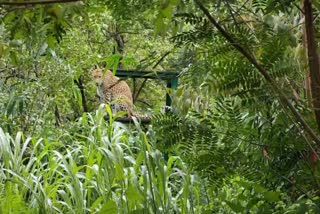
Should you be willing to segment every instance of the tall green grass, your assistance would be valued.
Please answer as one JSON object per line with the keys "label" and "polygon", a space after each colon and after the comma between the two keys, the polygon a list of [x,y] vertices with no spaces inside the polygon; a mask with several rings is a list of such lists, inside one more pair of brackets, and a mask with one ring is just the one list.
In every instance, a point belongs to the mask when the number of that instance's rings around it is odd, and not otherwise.
{"label": "tall green grass", "polygon": [[[85,114],[76,125],[77,130],[68,132],[61,136],[53,136],[57,141],[49,141],[45,139],[26,137],[20,132],[13,137],[4,132],[0,127],[0,213],[119,213],[198,213],[200,199],[196,191],[196,184],[181,159],[176,156],[169,156],[168,160],[165,160],[163,154],[154,147],[137,121],[130,130],[121,123],[114,122],[108,106],[98,110],[94,115]],[[103,118],[105,110],[110,114],[110,120],[106,123]]]}

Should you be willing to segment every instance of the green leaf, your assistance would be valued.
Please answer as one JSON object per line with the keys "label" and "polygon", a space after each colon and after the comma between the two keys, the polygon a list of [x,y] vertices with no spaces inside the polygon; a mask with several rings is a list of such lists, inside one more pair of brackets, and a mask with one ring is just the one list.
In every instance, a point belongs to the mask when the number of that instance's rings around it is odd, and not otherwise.
{"label": "green leaf", "polygon": [[52,35],[48,35],[50,36],[47,36],[46,42],[47,42],[49,48],[54,48],[56,41],[56,40]]}
{"label": "green leaf", "polygon": [[110,200],[104,204],[99,212],[101,214],[116,214],[118,213],[117,204],[113,201]]}
{"label": "green leaf", "polygon": [[[102,196],[98,197],[92,204],[91,208],[90,208],[92,213],[96,211],[96,209],[100,204],[102,202],[103,198]],[[100,212],[101,214],[101,209]]]}
{"label": "green leaf", "polygon": [[244,207],[242,207],[240,203],[226,201],[226,202],[228,205],[234,212],[239,213],[243,212],[244,211]]}
{"label": "green leaf", "polygon": [[14,109],[16,102],[16,97],[14,97],[12,96],[7,105],[6,110],[6,115],[8,115],[8,116],[12,114],[13,114]]}
{"label": "green leaf", "polygon": [[11,51],[10,54],[11,63],[14,65],[18,65],[18,61],[17,54],[15,52]]}
{"label": "green leaf", "polygon": [[172,8],[170,7],[168,7],[162,10],[161,11],[162,16],[166,18],[171,18],[172,16]]}
{"label": "green leaf", "polygon": [[116,70],[118,67],[121,57],[121,55],[119,54],[114,54],[110,56],[106,58],[105,58],[104,62],[105,61],[107,65],[106,68],[112,68],[113,75],[115,75],[116,71]]}
{"label": "green leaf", "polygon": [[140,192],[139,192],[137,188],[136,188],[131,185],[130,184],[126,191],[126,194],[128,202],[129,202],[129,206],[130,210],[132,210],[136,207],[140,207],[139,206],[143,201],[144,198],[143,197]]}
{"label": "green leaf", "polygon": [[3,56],[5,51],[4,52],[5,48],[4,44],[0,43],[0,57],[2,57]]}
{"label": "green leaf", "polygon": [[275,202],[280,200],[280,193],[278,192],[268,191],[263,193],[264,198],[270,202]]}
{"label": "green leaf", "polygon": [[158,34],[164,35],[164,31],[166,30],[164,30],[166,27],[164,21],[164,17],[160,14],[158,14],[158,15],[154,22],[155,28],[155,33]]}

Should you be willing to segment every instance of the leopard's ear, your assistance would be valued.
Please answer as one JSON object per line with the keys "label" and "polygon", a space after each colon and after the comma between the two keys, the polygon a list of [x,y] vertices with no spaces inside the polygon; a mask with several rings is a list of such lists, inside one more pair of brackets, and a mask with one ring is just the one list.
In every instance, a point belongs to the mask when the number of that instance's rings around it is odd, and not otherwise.
{"label": "leopard's ear", "polygon": [[98,70],[99,69],[101,68],[97,65],[93,65],[90,70],[90,72],[93,72]]}
{"label": "leopard's ear", "polygon": [[101,67],[104,68],[107,66],[106,60],[105,62],[104,60],[101,64]]}

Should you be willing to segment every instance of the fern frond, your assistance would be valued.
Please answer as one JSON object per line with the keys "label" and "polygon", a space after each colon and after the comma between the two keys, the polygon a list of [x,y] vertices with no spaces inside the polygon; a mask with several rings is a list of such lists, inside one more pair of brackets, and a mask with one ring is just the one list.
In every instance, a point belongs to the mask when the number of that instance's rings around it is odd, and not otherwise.
{"label": "fern frond", "polygon": [[252,7],[256,13],[257,12],[261,10],[262,11],[263,11],[267,8],[268,4],[268,0],[253,0],[252,3]]}
{"label": "fern frond", "polygon": [[192,25],[193,29],[180,33],[173,37],[171,39],[172,42],[176,43],[176,46],[183,46],[181,45],[191,46],[197,43],[202,40],[207,40],[208,38],[212,38],[213,33],[215,32],[214,28],[210,25],[208,21],[202,17],[194,14],[188,13],[182,13],[175,15],[175,18],[179,18],[180,19],[187,24]]}
{"label": "fern frond", "polygon": [[[200,114],[195,112],[190,114],[187,118],[182,119],[172,113],[165,115],[157,115],[153,120],[153,127],[154,133],[157,139],[157,146],[165,152],[171,152],[178,153],[188,163],[190,167],[198,172],[202,176],[208,179],[209,182],[212,187],[218,187],[220,184],[239,172],[245,172],[241,163],[243,159],[243,155],[242,152],[236,149],[237,143],[234,142],[236,138],[228,137],[228,133],[219,133],[219,130],[216,125],[217,121],[226,119],[230,123],[234,125],[239,124],[242,120],[243,115],[240,110],[240,105],[235,104],[234,101],[226,102],[221,100],[217,102],[215,111],[205,115]],[[243,175],[250,178],[251,175],[248,170],[248,173]],[[250,169],[251,167],[244,166]]]}
{"label": "fern frond", "polygon": [[177,13],[176,15],[175,13],[175,18],[177,18],[182,19],[185,23],[193,25],[195,25],[203,22],[203,20],[204,20],[202,16],[198,16],[194,14],[190,13]]}

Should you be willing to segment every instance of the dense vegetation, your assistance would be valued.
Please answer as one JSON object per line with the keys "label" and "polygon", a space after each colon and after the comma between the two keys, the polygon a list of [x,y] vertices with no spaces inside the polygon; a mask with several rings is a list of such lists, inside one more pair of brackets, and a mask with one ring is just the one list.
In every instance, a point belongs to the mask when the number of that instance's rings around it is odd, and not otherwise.
{"label": "dense vegetation", "polygon": [[[320,144],[320,49],[320,5],[319,1],[273,0],[202,0],[116,0],[65,0],[27,1],[9,0],[0,2],[0,213],[320,213],[320,166],[319,162]],[[90,72],[95,66],[104,66],[115,71],[117,69],[168,71],[179,73],[179,88],[174,91],[167,91],[164,82],[157,80],[127,80],[132,90],[137,111],[152,118],[152,124],[141,124],[137,118],[130,125],[115,121],[121,114],[113,115],[109,106],[100,106]],[[164,106],[166,92],[173,98],[172,109],[166,113]],[[103,118],[107,113],[109,120]]]}

